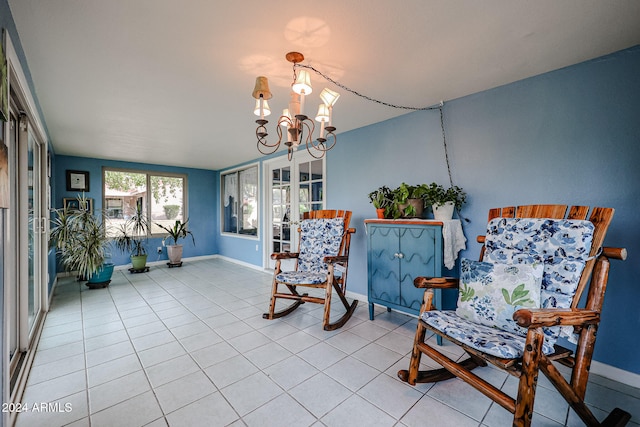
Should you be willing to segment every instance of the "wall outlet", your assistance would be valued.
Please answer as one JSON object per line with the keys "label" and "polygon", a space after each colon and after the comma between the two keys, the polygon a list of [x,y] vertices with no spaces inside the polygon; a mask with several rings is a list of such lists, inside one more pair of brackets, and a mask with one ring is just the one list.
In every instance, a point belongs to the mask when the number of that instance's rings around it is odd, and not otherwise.
{"label": "wall outlet", "polygon": [[157,247],[157,252],[158,254],[162,254],[163,250],[162,252],[162,247]]}

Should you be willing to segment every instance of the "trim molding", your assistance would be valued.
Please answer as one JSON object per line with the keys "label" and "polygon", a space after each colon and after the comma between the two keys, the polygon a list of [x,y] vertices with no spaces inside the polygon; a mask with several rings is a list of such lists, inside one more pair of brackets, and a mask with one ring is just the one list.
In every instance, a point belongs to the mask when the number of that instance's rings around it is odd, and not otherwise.
{"label": "trim molding", "polygon": [[640,388],[640,375],[629,371],[626,371],[604,363],[592,360],[590,373],[604,377],[608,379],[622,383],[635,388]]}

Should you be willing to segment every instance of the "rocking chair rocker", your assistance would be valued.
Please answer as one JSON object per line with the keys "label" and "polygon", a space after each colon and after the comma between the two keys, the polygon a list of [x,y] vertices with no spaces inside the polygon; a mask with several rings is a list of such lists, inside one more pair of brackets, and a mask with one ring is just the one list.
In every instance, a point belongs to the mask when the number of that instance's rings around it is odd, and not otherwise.
{"label": "rocking chair rocker", "polygon": [[[355,230],[349,227],[351,211],[319,210],[305,213],[299,229],[299,251],[295,253],[273,253],[270,258],[276,261],[272,285],[272,292],[268,313],[263,314],[264,319],[275,319],[289,314],[306,302],[324,304],[323,329],[329,331],[340,328],[350,319],[359,301],[355,299],[350,305],[346,297],[346,286],[350,239]],[[339,319],[332,323],[330,322],[331,302],[334,289],[346,311]],[[298,287],[324,289],[324,297],[311,296],[307,293],[298,293]],[[281,261],[285,259],[296,259],[295,271],[281,271]],[[279,311],[275,311],[277,299],[295,300],[292,304]],[[279,292],[278,287],[282,285],[287,288],[288,292]]]}
{"label": "rocking chair rocker", "polygon": [[[587,222],[588,206],[573,206],[567,211],[567,205],[531,205],[490,210],[487,236],[478,236],[478,242],[484,244],[480,256],[481,262],[461,260],[461,279],[416,277],[414,286],[426,289],[413,347],[409,369],[398,371],[398,377],[412,385],[418,382],[434,382],[458,377],[512,413],[514,426],[530,426],[532,419],[538,374],[541,370],[585,424],[589,426],[609,425],[624,426],[630,418],[630,414],[616,407],[600,425],[584,401],[589,373],[608,277],[610,258],[625,260],[626,249],[601,247],[614,212],[611,208],[593,208]],[[517,397],[513,398],[470,371],[488,362],[519,378]],[[463,348],[470,358],[457,363],[424,341],[427,329]],[[460,294],[456,311],[437,311],[433,305],[433,288],[457,288],[460,283]],[[419,371],[420,360],[423,353],[444,367],[428,371]],[[559,335],[575,339],[575,333],[578,337],[575,352],[554,344]],[[570,383],[563,376],[553,362],[561,363],[572,368]],[[588,287],[585,307],[578,308],[581,296]]]}

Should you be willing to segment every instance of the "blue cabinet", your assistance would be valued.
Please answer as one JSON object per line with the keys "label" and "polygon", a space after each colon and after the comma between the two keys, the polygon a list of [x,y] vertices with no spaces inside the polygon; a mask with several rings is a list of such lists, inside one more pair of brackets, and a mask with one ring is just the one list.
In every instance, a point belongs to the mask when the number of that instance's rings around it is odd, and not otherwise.
{"label": "blue cabinet", "polygon": [[[365,220],[367,232],[368,258],[368,289],[369,317],[373,320],[374,303],[418,316],[424,291],[413,286],[414,278],[420,276],[440,277],[443,269],[442,234],[442,223],[437,221],[407,220],[373,220]],[[441,291],[435,291],[435,306],[441,308]]]}

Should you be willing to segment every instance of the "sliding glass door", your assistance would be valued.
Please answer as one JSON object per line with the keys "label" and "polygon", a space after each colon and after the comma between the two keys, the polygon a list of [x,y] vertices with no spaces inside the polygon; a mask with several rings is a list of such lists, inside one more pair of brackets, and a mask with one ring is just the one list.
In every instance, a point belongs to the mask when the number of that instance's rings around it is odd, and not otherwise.
{"label": "sliding glass door", "polygon": [[19,105],[17,96],[11,103],[9,119],[5,133],[8,151],[9,188],[10,195],[8,208],[4,210],[3,220],[4,272],[6,315],[6,328],[11,382],[8,389],[12,396],[15,392],[15,386],[22,374],[23,362],[35,345],[34,338],[47,306],[48,281],[47,272],[47,245],[48,211],[46,192],[47,184],[47,176],[46,147],[38,137],[31,124],[29,117]]}

